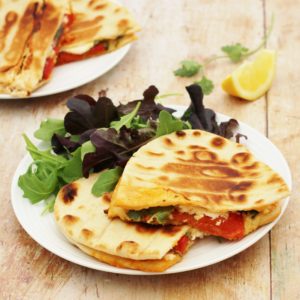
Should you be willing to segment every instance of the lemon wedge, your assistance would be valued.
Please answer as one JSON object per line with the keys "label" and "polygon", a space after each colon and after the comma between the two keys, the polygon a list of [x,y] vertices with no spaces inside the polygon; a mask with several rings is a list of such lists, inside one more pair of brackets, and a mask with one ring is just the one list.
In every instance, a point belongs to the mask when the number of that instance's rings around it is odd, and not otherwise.
{"label": "lemon wedge", "polygon": [[257,99],[263,95],[268,91],[271,86],[275,73],[276,55],[275,51],[271,50],[264,49],[257,53],[257,54],[253,62],[245,62],[236,69],[232,74],[228,75],[222,83],[222,87],[224,91],[231,95],[239,97],[243,99],[252,101]]}

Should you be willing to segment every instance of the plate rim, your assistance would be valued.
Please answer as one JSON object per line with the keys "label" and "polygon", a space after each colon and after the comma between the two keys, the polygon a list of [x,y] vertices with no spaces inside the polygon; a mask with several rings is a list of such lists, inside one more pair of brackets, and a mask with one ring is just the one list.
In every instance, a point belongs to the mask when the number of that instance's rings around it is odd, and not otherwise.
{"label": "plate rim", "polygon": [[[130,43],[114,51],[98,56],[88,58],[84,60],[84,61],[91,60],[95,60],[100,57],[105,57],[105,55],[109,55],[113,53],[119,52],[119,56],[117,57],[110,63],[99,72],[92,73],[94,74],[88,77],[80,83],[71,84],[71,85],[57,89],[39,93],[40,88],[32,92],[30,96],[24,97],[20,97],[12,96],[8,94],[0,93],[0,101],[24,100],[28,100],[40,97],[44,97],[54,95],[74,89],[82,86],[88,83],[93,81],[102,76],[111,70],[123,60],[128,53],[132,46],[132,43]],[[57,67],[62,68],[66,65],[70,66],[72,64],[77,64],[83,61],[78,61],[77,62],[73,62],[63,65]],[[46,85],[42,85],[41,88],[45,86]],[[50,81],[54,79],[50,78]]]}
{"label": "plate rim", "polygon": [[[220,262],[234,256],[250,247],[264,237],[279,221],[286,210],[287,207],[290,200],[290,196],[284,199],[282,203],[280,215],[272,222],[259,228],[264,230],[260,233],[254,230],[253,234],[254,238],[248,241],[242,239],[232,243],[242,243],[239,246],[226,254],[205,263],[200,266],[196,265],[183,267],[179,270],[173,270],[170,268],[163,272],[145,272],[137,270],[119,268],[94,260],[99,263],[99,268],[97,268],[89,262],[82,263],[72,257],[71,258],[54,249],[33,237],[29,229],[22,219],[17,207],[17,198],[14,194],[14,188],[19,186],[17,184],[20,173],[19,169],[21,169],[23,165],[31,156],[27,153],[26,154],[19,163],[14,173],[10,191],[11,195],[11,204],[15,215],[20,225],[33,240],[48,251],[66,260],[81,266],[89,268],[94,270],[125,275],[148,275],[152,276],[159,275],[164,275],[180,273],[194,270],[206,267]],[[239,120],[238,119],[239,124],[263,138],[273,146],[277,153],[281,158],[287,173],[286,183],[292,191],[292,177],[290,168],[285,158],[277,146],[264,135],[256,129]],[[169,104],[168,107],[181,111],[182,111],[188,107],[185,105],[173,105]],[[228,119],[232,118],[231,117],[221,113],[216,112],[217,117]],[[24,198],[24,200],[29,201],[28,199]],[[102,268],[102,264],[106,266]],[[51,217],[53,218],[53,213]]]}

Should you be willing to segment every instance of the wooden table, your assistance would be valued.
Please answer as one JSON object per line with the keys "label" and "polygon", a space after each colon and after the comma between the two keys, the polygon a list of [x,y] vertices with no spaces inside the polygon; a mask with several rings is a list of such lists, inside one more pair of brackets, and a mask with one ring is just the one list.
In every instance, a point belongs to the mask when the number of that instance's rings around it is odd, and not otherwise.
{"label": "wooden table", "polygon": [[[32,100],[0,101],[1,136],[0,185],[1,202],[0,219],[0,299],[183,299],[300,299],[300,218],[299,189],[300,171],[299,157],[300,137],[300,105],[298,101],[300,93],[300,34],[299,1],[265,0],[174,0],[130,1],[125,2],[134,12],[143,27],[140,37],[124,60],[115,68],[100,78],[80,88],[57,95]],[[254,48],[259,42],[271,17],[272,11],[275,15],[275,27],[267,46],[278,51],[278,61],[276,78],[269,93],[256,102],[245,102],[225,95],[220,88],[221,80],[236,67],[232,64],[221,60],[208,68],[208,76],[213,78],[216,86],[215,91],[205,99],[206,105],[220,112],[242,120],[265,134],[279,147],[289,162],[293,175],[294,186],[290,204],[284,216],[272,231],[253,246],[238,255],[215,265],[194,271],[166,276],[126,276],[99,272],[75,265],[56,256],[43,249],[26,234],[15,218],[10,201],[10,187],[13,174],[20,160],[25,154],[25,148],[21,136],[22,131],[31,134],[45,117],[61,117],[66,113],[65,101],[70,96],[79,93],[88,93],[96,96],[99,90],[109,87],[109,96],[118,101],[126,101],[140,97],[145,88],[154,83],[162,92],[184,92],[184,87],[194,79],[178,79],[171,73],[182,59],[191,58],[200,61],[218,52],[221,46],[235,41]],[[165,103],[188,104],[187,93],[182,97],[165,99]]]}

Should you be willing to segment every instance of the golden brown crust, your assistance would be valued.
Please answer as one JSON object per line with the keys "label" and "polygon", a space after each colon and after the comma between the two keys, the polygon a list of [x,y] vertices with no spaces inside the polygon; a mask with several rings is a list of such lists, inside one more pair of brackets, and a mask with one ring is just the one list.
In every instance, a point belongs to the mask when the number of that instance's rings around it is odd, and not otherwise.
{"label": "golden brown crust", "polygon": [[[111,41],[126,36],[123,42],[119,43],[118,47],[126,43],[135,39],[134,33],[138,31],[140,28],[126,8],[114,2],[104,0],[94,0],[92,3],[79,0],[74,0],[71,2],[72,6],[72,11],[75,17],[75,19],[68,33],[64,37],[64,43],[62,51],[68,52],[70,48],[96,41]],[[117,45],[110,42],[111,44],[108,51],[116,49]]]}
{"label": "golden brown crust", "polygon": [[108,194],[104,197],[96,197],[91,194],[91,190],[94,183],[97,180],[98,174],[91,174],[88,179],[82,178],[62,188],[58,193],[54,208],[54,212],[55,220],[63,234],[69,239],[71,238],[74,242],[98,251],[104,252],[108,254],[135,260],[160,260],[174,247],[183,235],[189,230],[189,226],[157,226],[145,224],[126,223],[118,219],[110,220],[106,213],[110,203],[107,200]]}
{"label": "golden brown crust", "polygon": [[[223,212],[243,210],[261,210],[265,207],[281,200],[288,196],[290,192],[288,187],[282,178],[277,173],[264,163],[259,161],[250,153],[246,147],[207,132],[198,130],[186,130],[183,134],[174,133],[156,139],[139,149],[127,164],[117,187],[114,192],[109,212],[110,217],[120,216],[115,208],[138,210],[151,207],[175,205],[199,206],[213,212]],[[152,156],[152,152],[160,153],[160,156]]]}
{"label": "golden brown crust", "polygon": [[135,260],[121,257],[105,253],[104,252],[95,250],[78,243],[74,243],[80,250],[104,263],[120,268],[124,268],[138,270],[146,272],[162,272],[169,268],[180,261],[182,257],[177,254],[173,254],[169,256],[169,259],[167,258],[168,256],[158,260]]}

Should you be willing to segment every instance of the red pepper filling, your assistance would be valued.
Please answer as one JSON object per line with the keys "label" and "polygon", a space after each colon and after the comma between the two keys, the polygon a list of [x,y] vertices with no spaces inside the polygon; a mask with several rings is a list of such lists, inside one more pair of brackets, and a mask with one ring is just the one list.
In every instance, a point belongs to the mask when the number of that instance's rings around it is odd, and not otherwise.
{"label": "red pepper filling", "polygon": [[74,20],[74,15],[72,14],[68,14],[66,16],[67,18],[67,22],[60,27],[57,32],[55,38],[53,42],[53,47],[52,45],[55,55],[52,57],[48,57],[46,60],[43,72],[43,80],[47,80],[50,76],[55,65],[55,58],[58,54],[60,49],[61,43],[61,39],[65,31],[69,30],[70,27]]}
{"label": "red pepper filling", "polygon": [[90,57],[96,55],[100,54],[106,51],[106,43],[101,43],[96,45],[86,52],[82,54],[74,54],[66,52],[60,52],[58,55],[57,63],[55,64],[59,65],[76,61],[82,60]]}
{"label": "red pepper filling", "polygon": [[179,240],[177,244],[173,249],[175,252],[181,255],[182,255],[186,252],[188,244],[189,244],[189,240],[188,236],[184,235],[185,236],[182,236],[180,240]]}
{"label": "red pepper filling", "polygon": [[221,216],[214,219],[208,216],[205,216],[198,220],[195,219],[194,216],[187,213],[183,213],[176,210],[172,211],[172,219],[180,224],[185,223],[205,233],[213,235],[222,237],[230,240],[241,239],[244,235],[244,221],[243,217],[241,213],[229,213],[228,219]]}

